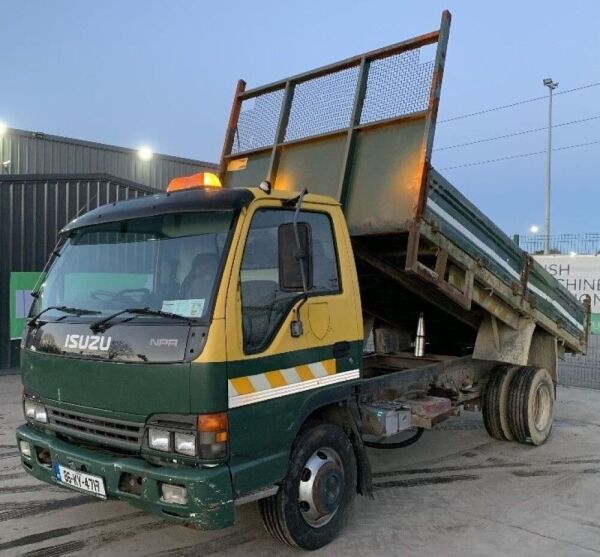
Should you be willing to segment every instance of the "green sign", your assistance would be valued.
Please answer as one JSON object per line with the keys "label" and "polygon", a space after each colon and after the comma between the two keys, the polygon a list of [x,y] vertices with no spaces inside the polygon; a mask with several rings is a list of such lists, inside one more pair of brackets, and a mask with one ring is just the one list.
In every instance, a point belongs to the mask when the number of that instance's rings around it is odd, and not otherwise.
{"label": "green sign", "polygon": [[[147,288],[148,284],[152,284],[152,275],[136,273],[72,273],[65,276],[65,288],[69,293],[72,299],[81,296],[88,297],[91,290],[105,290],[112,285],[118,285],[117,290],[129,289],[140,290]],[[41,272],[12,272],[10,276],[10,334],[11,340],[17,340],[21,338],[22,332],[33,301],[31,292],[38,282],[41,276]]]}
{"label": "green sign", "polygon": [[33,300],[30,293],[40,278],[40,272],[12,272],[10,276],[9,297],[10,295],[10,336],[11,340],[16,340],[21,338],[23,328]]}

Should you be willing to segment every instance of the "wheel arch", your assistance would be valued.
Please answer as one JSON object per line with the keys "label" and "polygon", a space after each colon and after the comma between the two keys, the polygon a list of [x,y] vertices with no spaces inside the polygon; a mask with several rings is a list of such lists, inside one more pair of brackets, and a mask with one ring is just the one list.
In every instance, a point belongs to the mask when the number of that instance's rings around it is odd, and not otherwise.
{"label": "wheel arch", "polygon": [[[312,397],[305,405],[302,419],[296,431],[294,442],[305,428],[322,423],[330,423],[341,427],[346,433],[352,445],[356,457],[358,478],[357,485],[357,493],[372,497],[372,473],[367,453],[360,434],[360,416],[357,403],[353,399],[350,392],[346,392],[343,397],[340,392],[336,397]],[[293,448],[293,443],[290,452]]]}
{"label": "wheel arch", "polygon": [[558,367],[559,345],[556,337],[540,327],[533,320],[521,317],[515,330],[492,316],[488,316],[482,320],[478,333],[473,354],[474,359],[489,360],[524,366],[533,366],[547,369],[556,385],[558,381]]}
{"label": "wheel arch", "polygon": [[559,347],[557,338],[537,326],[533,334],[529,351],[527,365],[536,367],[545,368],[550,374],[555,386],[558,384],[558,367]]}

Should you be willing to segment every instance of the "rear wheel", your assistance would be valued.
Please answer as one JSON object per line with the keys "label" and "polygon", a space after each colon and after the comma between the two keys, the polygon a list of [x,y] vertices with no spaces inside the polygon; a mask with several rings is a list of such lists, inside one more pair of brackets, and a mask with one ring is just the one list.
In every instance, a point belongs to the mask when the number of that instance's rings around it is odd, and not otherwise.
{"label": "rear wheel", "polygon": [[511,381],[509,389],[508,414],[508,421],[515,440],[521,443],[540,445],[544,443],[550,435],[553,421],[554,389],[552,378],[547,370],[543,368],[525,367],[518,370]]}
{"label": "rear wheel", "polygon": [[308,550],[313,550],[325,546],[337,536],[345,524],[350,513],[356,492],[357,472],[356,460],[351,443],[343,429],[332,424],[321,424],[306,430],[299,435],[292,451],[288,472],[277,494],[259,502],[260,509],[265,527],[273,537],[289,545]]}
{"label": "rear wheel", "polygon": [[509,387],[513,377],[519,366],[507,364],[502,364],[493,371],[486,385],[483,398],[482,410],[485,428],[491,437],[501,440],[513,440],[513,436],[508,421],[508,401]]}

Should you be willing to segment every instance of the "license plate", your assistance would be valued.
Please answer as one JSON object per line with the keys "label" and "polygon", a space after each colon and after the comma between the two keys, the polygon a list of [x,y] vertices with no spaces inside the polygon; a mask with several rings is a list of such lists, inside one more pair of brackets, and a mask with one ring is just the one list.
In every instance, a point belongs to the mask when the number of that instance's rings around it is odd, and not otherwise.
{"label": "license plate", "polygon": [[81,472],[56,464],[54,468],[56,480],[62,484],[84,492],[92,494],[101,498],[106,498],[106,494],[105,490],[104,481],[102,477]]}

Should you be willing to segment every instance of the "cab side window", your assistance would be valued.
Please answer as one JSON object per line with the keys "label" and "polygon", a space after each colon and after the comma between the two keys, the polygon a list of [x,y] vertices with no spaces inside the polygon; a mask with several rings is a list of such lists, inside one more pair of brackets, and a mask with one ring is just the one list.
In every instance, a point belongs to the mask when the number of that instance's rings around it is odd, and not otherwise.
{"label": "cab side window", "polygon": [[[263,350],[267,346],[301,293],[286,291],[279,286],[279,274],[278,231],[280,225],[293,222],[294,210],[263,209],[256,212],[252,221],[243,256],[240,279],[241,283],[242,318],[244,352],[253,353]],[[311,232],[311,242],[313,265],[313,276],[312,287],[309,291],[309,296],[327,293],[335,293],[340,291],[337,257],[330,219],[326,214],[306,211],[301,211],[298,220],[309,225]]]}

